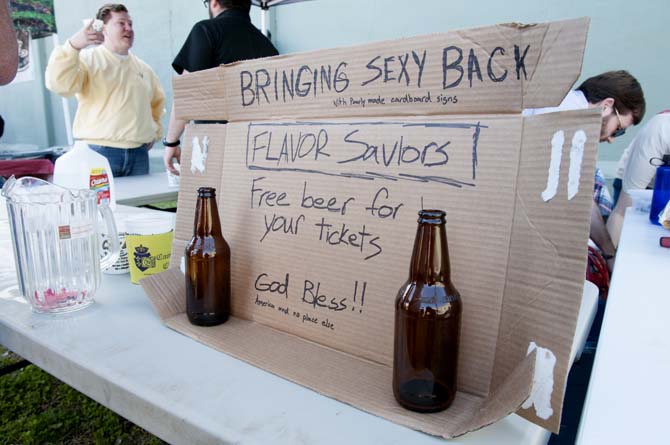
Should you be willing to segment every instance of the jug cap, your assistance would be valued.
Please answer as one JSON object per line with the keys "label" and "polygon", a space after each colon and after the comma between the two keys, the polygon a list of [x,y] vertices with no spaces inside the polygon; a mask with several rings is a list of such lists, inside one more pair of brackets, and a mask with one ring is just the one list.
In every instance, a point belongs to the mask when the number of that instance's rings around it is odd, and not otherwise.
{"label": "jug cap", "polygon": [[85,141],[81,140],[75,140],[73,145],[72,150],[87,150],[91,148],[89,146]]}
{"label": "jug cap", "polygon": [[666,154],[661,158],[655,157],[650,159],[650,164],[654,166],[670,166],[670,154]]}

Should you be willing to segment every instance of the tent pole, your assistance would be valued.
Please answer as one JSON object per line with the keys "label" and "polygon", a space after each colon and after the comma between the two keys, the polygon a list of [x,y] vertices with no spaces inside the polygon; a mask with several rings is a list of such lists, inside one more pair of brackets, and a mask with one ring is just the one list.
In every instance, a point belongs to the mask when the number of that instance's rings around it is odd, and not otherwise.
{"label": "tent pole", "polygon": [[[68,146],[73,146],[72,124],[69,107],[68,99],[62,96],[62,106],[64,118],[64,123],[66,132],[67,142]],[[54,33],[52,37],[54,48],[60,45],[58,35]]]}
{"label": "tent pole", "polygon": [[261,31],[266,37],[268,36],[267,21],[267,14],[268,10],[265,8],[261,8]]}

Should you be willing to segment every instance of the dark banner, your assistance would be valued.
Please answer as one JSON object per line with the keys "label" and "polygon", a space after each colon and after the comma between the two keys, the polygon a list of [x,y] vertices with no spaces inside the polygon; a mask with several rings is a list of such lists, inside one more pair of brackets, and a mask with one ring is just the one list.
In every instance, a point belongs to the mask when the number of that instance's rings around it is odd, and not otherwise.
{"label": "dark banner", "polygon": [[25,34],[30,34],[33,39],[41,38],[57,32],[54,13],[54,7],[53,0],[10,0],[11,14],[16,30]]}

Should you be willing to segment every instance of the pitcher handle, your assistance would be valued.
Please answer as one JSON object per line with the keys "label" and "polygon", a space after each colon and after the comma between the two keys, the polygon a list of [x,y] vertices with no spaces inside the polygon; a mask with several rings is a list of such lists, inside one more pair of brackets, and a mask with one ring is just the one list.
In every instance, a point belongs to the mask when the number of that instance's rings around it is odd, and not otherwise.
{"label": "pitcher handle", "polygon": [[120,248],[119,250],[118,234],[114,218],[112,211],[108,205],[104,204],[97,207],[102,216],[106,224],[107,230],[107,234],[110,240],[110,251],[100,261],[100,266],[102,270],[112,266],[119,258]]}

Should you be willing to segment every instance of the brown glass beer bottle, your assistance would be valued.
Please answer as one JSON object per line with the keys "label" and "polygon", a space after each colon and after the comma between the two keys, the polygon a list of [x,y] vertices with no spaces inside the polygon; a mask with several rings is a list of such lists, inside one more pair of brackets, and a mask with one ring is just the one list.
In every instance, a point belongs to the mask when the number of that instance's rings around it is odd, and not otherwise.
{"label": "brown glass beer bottle", "polygon": [[393,389],[396,400],[407,409],[420,412],[436,412],[446,409],[453,401],[457,387],[457,365],[462,307],[459,293],[451,282],[449,258],[445,225],[445,212],[438,210],[423,210],[419,212],[418,226],[411,259],[409,279],[400,289],[395,303],[395,323]]}
{"label": "brown glass beer bottle", "polygon": [[189,321],[193,324],[203,326],[211,326],[221,324],[228,319],[230,312],[231,281],[230,276],[230,248],[222,235],[214,188],[202,187],[198,189],[193,236],[185,250],[186,307]]}

